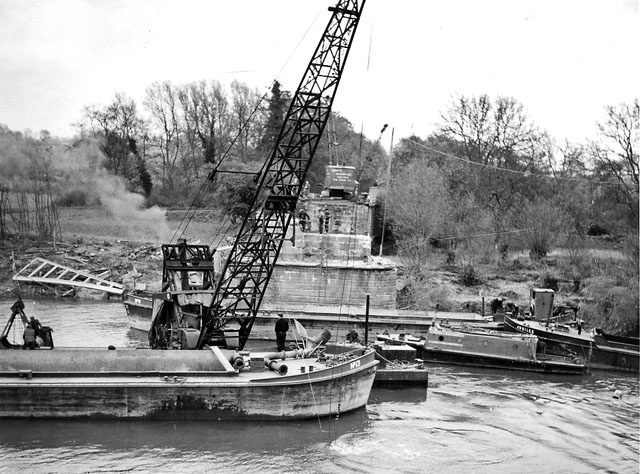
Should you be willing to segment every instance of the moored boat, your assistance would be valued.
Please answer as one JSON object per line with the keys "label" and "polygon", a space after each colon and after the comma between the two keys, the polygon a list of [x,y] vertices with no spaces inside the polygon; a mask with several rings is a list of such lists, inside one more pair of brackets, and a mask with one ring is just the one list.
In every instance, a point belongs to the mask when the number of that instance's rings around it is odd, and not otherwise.
{"label": "moored boat", "polygon": [[51,349],[3,351],[0,361],[0,418],[27,417],[76,417],[216,420],[231,419],[265,420],[270,419],[296,419],[339,414],[365,406],[374,380],[376,363],[374,350],[353,351],[343,354],[326,354],[318,349],[289,351],[285,353],[263,354],[225,350],[214,346],[207,350],[187,351],[164,351],[145,349]]}
{"label": "moored boat", "polygon": [[561,374],[583,374],[587,371],[584,360],[575,357],[553,356],[539,350],[538,338],[530,335],[509,333],[461,327],[456,329],[434,324],[425,337],[420,338],[403,335],[378,335],[378,340],[397,341],[416,348],[418,352],[418,357],[425,361],[459,365],[467,365],[487,368],[506,369]]}
{"label": "moored boat", "polygon": [[[5,349],[39,348],[41,347],[50,348],[54,347],[52,332],[52,328],[46,326],[42,326],[39,321],[34,318],[28,319],[24,312],[25,304],[20,298],[11,307],[11,313],[0,336],[0,350]],[[31,340],[27,340],[29,332]]]}
{"label": "moored boat", "polygon": [[627,338],[607,335],[598,330],[586,331],[580,331],[571,324],[533,320],[517,319],[506,315],[505,320],[505,328],[509,331],[534,335],[545,343],[549,352],[560,351],[570,351],[586,359],[591,369],[602,370],[611,370],[629,372],[639,372],[640,347],[638,338]]}
{"label": "moored boat", "polygon": [[122,296],[122,300],[129,322],[131,328],[141,331],[148,332],[151,326],[151,319],[153,304],[153,295],[151,292],[141,291],[137,291],[133,292],[125,291]]}
{"label": "moored boat", "polygon": [[640,343],[638,338],[623,337],[606,335],[601,330],[595,329],[588,331],[584,330],[583,321],[578,318],[577,307],[573,315],[568,317],[557,312],[554,303],[555,292],[551,289],[539,288],[532,288],[531,293],[531,304],[528,318],[506,314],[505,319],[505,329],[512,332],[535,335],[544,344],[548,353],[565,353],[569,352],[585,359],[591,369],[639,372]]}

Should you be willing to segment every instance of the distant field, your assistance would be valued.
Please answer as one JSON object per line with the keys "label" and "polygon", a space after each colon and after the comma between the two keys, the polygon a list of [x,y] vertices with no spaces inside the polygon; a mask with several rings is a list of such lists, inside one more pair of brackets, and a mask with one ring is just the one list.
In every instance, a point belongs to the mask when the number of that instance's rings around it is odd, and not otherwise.
{"label": "distant field", "polygon": [[[58,208],[63,241],[78,238],[89,240],[123,240],[154,244],[168,242],[172,237],[176,229],[185,215],[185,211],[172,211],[165,213],[158,209],[142,210],[130,210],[111,212],[103,208]],[[185,237],[190,241],[212,242],[221,231],[223,221],[216,211],[198,211],[194,220],[189,223]]]}
{"label": "distant field", "polygon": [[[607,248],[588,248],[584,250],[585,254],[592,258],[618,260],[627,258],[623,252],[619,250]],[[564,248],[557,248],[559,249],[554,249],[549,252],[548,257],[560,257],[565,258],[569,257],[570,252]],[[512,253],[512,257],[524,257],[528,258],[528,251],[523,250],[521,251]]]}

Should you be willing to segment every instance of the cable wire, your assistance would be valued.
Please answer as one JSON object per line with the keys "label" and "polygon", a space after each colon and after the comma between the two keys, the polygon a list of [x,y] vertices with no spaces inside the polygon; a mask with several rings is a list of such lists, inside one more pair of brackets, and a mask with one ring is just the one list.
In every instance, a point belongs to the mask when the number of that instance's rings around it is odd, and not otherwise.
{"label": "cable wire", "polygon": [[445,157],[476,166],[487,169],[493,169],[498,171],[511,173],[521,175],[527,177],[537,177],[546,179],[570,181],[575,182],[581,182],[606,186],[611,186],[615,187],[620,185],[618,183],[614,183],[607,181],[591,180],[583,178],[572,177],[554,176],[526,171],[515,170],[507,168],[483,164],[442,151],[415,141],[409,138],[404,138],[404,140],[417,146],[439,154]]}

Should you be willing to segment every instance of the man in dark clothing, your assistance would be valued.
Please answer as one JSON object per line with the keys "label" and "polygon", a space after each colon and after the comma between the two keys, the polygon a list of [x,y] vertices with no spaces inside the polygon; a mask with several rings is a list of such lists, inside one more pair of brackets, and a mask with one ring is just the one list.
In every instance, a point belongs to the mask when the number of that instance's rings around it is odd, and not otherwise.
{"label": "man in dark clothing", "polygon": [[304,210],[301,210],[299,214],[300,226],[302,232],[307,232],[310,219],[310,217],[308,213],[303,209]]}
{"label": "man in dark clothing", "polygon": [[495,315],[499,310],[502,311],[503,309],[503,299],[501,298],[496,298],[490,302],[491,311],[492,315]]}
{"label": "man in dark clothing", "polygon": [[279,312],[279,319],[276,321],[275,328],[277,343],[277,351],[285,351],[286,336],[289,329],[288,321],[283,318],[283,314]]}
{"label": "man in dark clothing", "polygon": [[325,206],[323,214],[324,233],[328,234],[330,232],[330,228],[331,214],[327,207]]}
{"label": "man in dark clothing", "polygon": [[34,349],[38,348],[36,340],[36,331],[32,328],[30,324],[28,324],[24,331],[23,337],[24,341],[23,349]]}
{"label": "man in dark clothing", "polygon": [[39,321],[32,316],[30,320],[30,325],[31,327],[35,332],[36,337],[40,336],[41,329],[42,327]]}

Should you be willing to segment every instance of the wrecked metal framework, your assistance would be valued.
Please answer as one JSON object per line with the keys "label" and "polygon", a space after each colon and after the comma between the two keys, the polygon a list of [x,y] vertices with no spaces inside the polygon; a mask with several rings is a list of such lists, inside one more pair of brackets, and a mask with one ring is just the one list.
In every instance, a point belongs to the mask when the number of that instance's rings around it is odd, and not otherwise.
{"label": "wrecked metal framework", "polygon": [[218,282],[212,305],[205,315],[198,343],[200,349],[224,329],[234,328],[239,331],[239,343],[241,350],[247,341],[295,210],[312,159],[330,114],[331,108],[360,17],[365,0],[340,0],[336,6],[331,8],[332,16],[315,51],[291,103],[275,145],[260,175],[256,194],[231,250]]}
{"label": "wrecked metal framework", "polygon": [[[162,245],[163,262],[163,276],[162,291],[178,291],[190,289],[189,278],[189,273],[198,273],[199,287],[203,290],[212,290],[214,282],[214,270],[213,253],[208,245],[189,244],[183,239],[175,244],[166,244]],[[176,281],[177,277],[181,281]]]}

